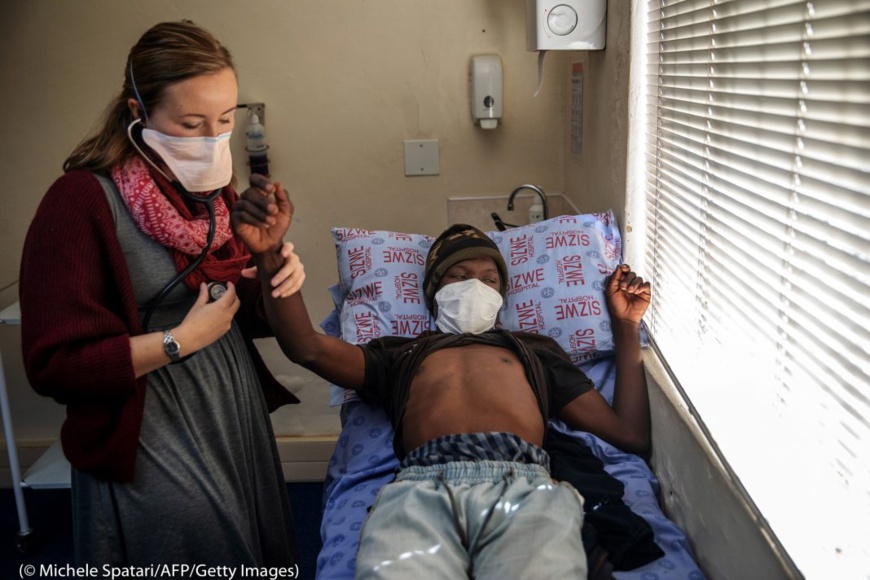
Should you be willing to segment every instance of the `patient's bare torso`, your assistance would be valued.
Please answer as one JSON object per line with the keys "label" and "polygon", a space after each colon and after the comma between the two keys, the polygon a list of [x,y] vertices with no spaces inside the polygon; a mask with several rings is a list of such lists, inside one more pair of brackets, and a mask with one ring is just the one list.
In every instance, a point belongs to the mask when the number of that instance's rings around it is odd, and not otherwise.
{"label": "patient's bare torso", "polygon": [[403,420],[404,448],[410,450],[433,438],[449,434],[494,431],[511,432],[536,445],[541,445],[545,426],[536,399],[519,358],[510,349],[489,345],[474,344],[437,350],[424,359],[413,378]]}

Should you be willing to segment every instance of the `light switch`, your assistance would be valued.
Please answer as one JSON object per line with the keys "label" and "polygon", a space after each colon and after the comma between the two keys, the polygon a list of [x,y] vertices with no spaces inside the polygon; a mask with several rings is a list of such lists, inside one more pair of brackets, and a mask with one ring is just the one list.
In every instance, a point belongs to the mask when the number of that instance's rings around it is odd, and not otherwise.
{"label": "light switch", "polygon": [[429,140],[404,140],[404,148],[405,176],[431,175],[437,175],[440,173],[439,162],[439,148],[437,139]]}

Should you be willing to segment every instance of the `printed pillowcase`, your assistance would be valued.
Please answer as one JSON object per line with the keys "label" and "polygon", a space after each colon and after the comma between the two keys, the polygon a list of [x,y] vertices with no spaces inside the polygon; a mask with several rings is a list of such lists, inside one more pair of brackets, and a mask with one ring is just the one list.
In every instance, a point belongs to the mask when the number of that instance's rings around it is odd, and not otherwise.
{"label": "printed pillowcase", "polygon": [[[340,337],[353,344],[360,344],[385,336],[416,336],[435,327],[434,321],[425,305],[422,288],[425,260],[434,238],[426,235],[347,228],[332,228],[332,234],[336,249],[339,274],[339,282],[329,288],[336,309],[321,322],[321,328],[328,334]],[[355,392],[330,385],[330,405],[335,406],[358,398]]]}
{"label": "printed pillowcase", "polygon": [[339,273],[338,289],[332,291],[339,315],[340,336],[349,342],[359,344],[384,336],[416,336],[424,331],[434,329],[434,322],[425,305],[422,290],[425,260],[434,238],[427,235],[343,228],[333,228],[332,233],[336,248]]}
{"label": "printed pillowcase", "polygon": [[487,234],[495,241],[506,260],[510,279],[504,306],[499,316],[502,327],[509,329],[548,335],[558,342],[577,364],[608,354],[613,350],[612,332],[604,294],[606,280],[621,262],[622,250],[621,238],[612,210],[604,213],[556,217],[539,223]]}
{"label": "printed pillowcase", "polygon": [[[510,279],[499,321],[503,328],[549,335],[558,342],[577,364],[610,353],[614,346],[604,295],[605,281],[620,262],[622,251],[621,238],[612,211],[602,213],[557,217],[535,224],[487,233],[498,246],[506,260]],[[425,260],[434,238],[427,235],[333,227],[340,281],[329,289],[337,309],[320,324],[328,334],[339,335],[348,342],[359,344],[384,336],[415,336],[424,331],[435,329],[434,321],[425,305],[422,288]],[[330,402],[334,405],[356,398],[354,393],[333,386]]]}

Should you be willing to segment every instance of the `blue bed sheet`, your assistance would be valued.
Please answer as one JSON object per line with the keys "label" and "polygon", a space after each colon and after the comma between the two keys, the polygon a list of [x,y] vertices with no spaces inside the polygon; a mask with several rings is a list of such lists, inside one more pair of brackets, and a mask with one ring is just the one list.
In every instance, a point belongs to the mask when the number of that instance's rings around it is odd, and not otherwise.
{"label": "blue bed sheet", "polygon": [[[317,580],[347,580],[353,578],[359,534],[368,511],[381,487],[393,480],[398,464],[392,448],[393,431],[384,411],[357,400],[346,403],[342,409],[342,431],[330,462],[324,488],[324,509],[321,531],[323,546],[317,561]],[[704,576],[694,559],[690,545],[684,533],[662,513],[658,503],[659,483],[647,464],[638,456],[626,453],[588,433],[573,431],[557,421],[553,425],[564,433],[582,439],[603,462],[608,473],[620,480],[625,485],[624,502],[649,523],[655,535],[656,542],[666,554],[661,558],[634,570],[613,573],[618,580],[703,580]],[[608,400],[612,399],[615,371],[612,357],[606,357],[580,365]]]}

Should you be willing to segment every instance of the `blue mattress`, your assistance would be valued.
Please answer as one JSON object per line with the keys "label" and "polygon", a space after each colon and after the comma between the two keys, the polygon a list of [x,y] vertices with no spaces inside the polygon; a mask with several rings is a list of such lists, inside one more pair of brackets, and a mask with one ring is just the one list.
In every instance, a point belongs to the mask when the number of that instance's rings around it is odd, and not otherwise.
{"label": "blue mattress", "polygon": [[[324,509],[321,531],[323,547],[317,561],[317,579],[322,580],[352,579],[360,531],[369,509],[381,487],[393,479],[398,463],[392,448],[393,431],[385,414],[381,409],[369,406],[357,399],[342,406],[342,431],[330,462],[324,489]],[[625,485],[624,502],[649,523],[655,535],[656,542],[666,554],[661,558],[634,570],[613,573],[615,578],[629,580],[701,580],[705,577],[696,563],[689,543],[684,533],[662,513],[658,503],[659,483],[646,463],[636,455],[626,453],[590,434],[571,430],[558,421],[553,425],[561,431],[583,440],[604,463],[608,473],[621,481]],[[615,369],[612,356],[580,364],[608,401],[612,399]]]}

